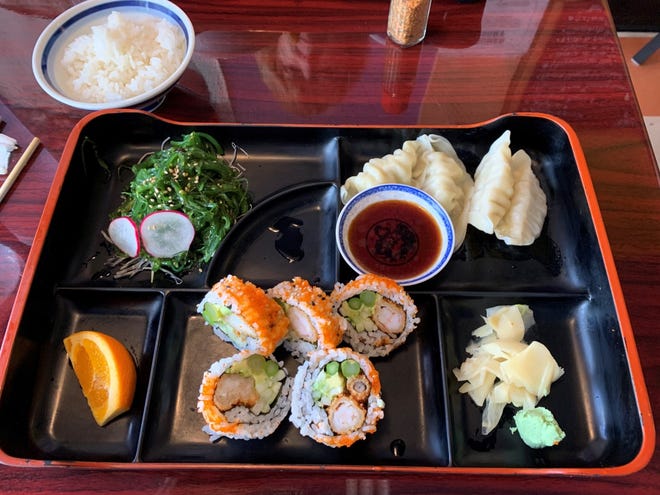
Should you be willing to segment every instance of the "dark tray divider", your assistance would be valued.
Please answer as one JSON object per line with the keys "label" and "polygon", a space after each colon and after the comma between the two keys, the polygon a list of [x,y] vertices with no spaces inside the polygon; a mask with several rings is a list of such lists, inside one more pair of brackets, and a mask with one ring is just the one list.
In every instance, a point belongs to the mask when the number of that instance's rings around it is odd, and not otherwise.
{"label": "dark tray divider", "polygon": [[242,218],[224,240],[209,266],[206,285],[210,287],[223,277],[230,273],[264,288],[269,288],[284,280],[299,276],[327,291],[331,291],[337,278],[337,266],[340,258],[335,244],[334,228],[335,220],[338,214],[338,188],[333,182],[301,184],[286,189],[263,200]]}
{"label": "dark tray divider", "polygon": [[[163,326],[153,373],[149,409],[145,417],[139,462],[192,462],[288,464],[322,464],[335,463],[416,466],[449,466],[449,453],[446,428],[446,399],[442,384],[444,380],[423,379],[438,374],[443,376],[441,343],[437,331],[437,302],[433,295],[417,295],[423,324],[404,346],[388,357],[373,360],[381,375],[386,411],[385,419],[379,423],[378,435],[372,435],[349,450],[327,448],[301,436],[286,418],[273,435],[261,440],[246,441],[221,439],[213,445],[201,430],[203,419],[196,410],[197,396],[203,373],[213,362],[234,352],[230,346],[214,336],[194,309],[204,292],[174,291],[169,292],[164,310]],[[276,356],[283,361],[292,377],[299,366],[284,349],[278,349]],[[401,380],[402,375],[409,376],[410,380]]]}
{"label": "dark tray divider", "polygon": [[[630,462],[638,452],[642,439],[642,430],[639,417],[632,418],[625,412],[636,409],[633,386],[630,376],[622,376],[615,371],[626,367],[625,354],[617,320],[610,314],[608,298],[593,298],[586,294],[576,295],[483,293],[440,295],[441,313],[447,326],[455,330],[443,334],[447,355],[447,368],[452,452],[455,465],[489,467],[506,465],[514,467],[538,467],[559,466],[566,467],[615,466]],[[554,448],[536,450],[525,447],[519,436],[509,430],[514,427],[513,416],[517,408],[507,405],[499,427],[486,437],[480,433],[481,410],[467,395],[458,393],[459,383],[451,371],[467,357],[465,349],[471,338],[471,332],[483,323],[480,317],[488,306],[514,303],[529,304],[535,315],[536,324],[526,333],[526,342],[537,340],[546,345],[565,373],[551,388],[550,394],[540,400],[539,405],[551,409],[567,437]],[[607,357],[615,357],[614,364]]]}
{"label": "dark tray divider", "polygon": [[[0,417],[7,418],[14,428],[3,430],[5,450],[18,449],[13,454],[26,458],[76,460],[98,460],[130,462],[135,458],[141,421],[152,362],[154,343],[160,318],[162,295],[158,291],[87,289],[58,289],[51,297],[47,310],[31,312],[23,325],[31,324],[26,328],[53,329],[51,333],[21,333],[21,338],[34,340],[27,348],[32,352],[24,356],[25,362],[16,364],[18,374],[26,369],[36,371],[33,375],[7,376],[11,389],[3,393],[4,400],[0,404]],[[113,336],[125,345],[135,359],[138,375],[132,410],[102,428],[96,426],[65,353],[62,339],[73,332],[90,329],[97,330]]]}

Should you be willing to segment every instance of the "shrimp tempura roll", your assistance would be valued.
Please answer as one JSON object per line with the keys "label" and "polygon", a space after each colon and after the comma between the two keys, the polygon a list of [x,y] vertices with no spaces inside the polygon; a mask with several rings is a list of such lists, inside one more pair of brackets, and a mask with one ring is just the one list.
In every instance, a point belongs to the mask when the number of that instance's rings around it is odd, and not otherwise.
{"label": "shrimp tempura roll", "polygon": [[367,434],[375,433],[377,422],[384,417],[384,403],[381,397],[381,386],[378,372],[368,358],[348,348],[322,349],[311,352],[308,359],[300,366],[294,380],[291,402],[290,420],[299,430],[301,434],[330,447],[349,447],[357,441],[365,439]]}
{"label": "shrimp tempura roll", "polygon": [[282,306],[289,321],[289,331],[282,345],[297,359],[301,362],[312,350],[338,347],[336,346],[342,341],[342,334],[339,316],[334,312],[330,298],[321,288],[312,285],[306,280],[296,276],[292,281],[285,281],[268,290],[267,294]]}
{"label": "shrimp tempura roll", "polygon": [[282,362],[278,362],[273,358],[246,351],[242,351],[232,356],[222,359],[213,364],[204,374],[199,392],[197,409],[203,416],[206,423],[202,430],[210,436],[210,440],[214,441],[222,437],[245,440],[262,438],[274,432],[288,414],[290,407],[290,394],[292,378],[288,376]]}
{"label": "shrimp tempura roll", "polygon": [[228,275],[215,284],[198,305],[197,310],[212,327],[215,334],[223,340],[231,343],[239,350],[251,350],[264,355],[269,355],[277,348],[287,334],[289,323],[283,309],[262,290],[249,281],[244,281],[233,275]]}
{"label": "shrimp tempura roll", "polygon": [[371,357],[384,356],[404,343],[409,334],[413,331],[419,322],[417,315],[417,308],[412,299],[399,284],[389,278],[373,274],[363,274],[346,284],[336,284],[331,296],[335,309],[343,319],[344,331],[344,340],[354,349]]}

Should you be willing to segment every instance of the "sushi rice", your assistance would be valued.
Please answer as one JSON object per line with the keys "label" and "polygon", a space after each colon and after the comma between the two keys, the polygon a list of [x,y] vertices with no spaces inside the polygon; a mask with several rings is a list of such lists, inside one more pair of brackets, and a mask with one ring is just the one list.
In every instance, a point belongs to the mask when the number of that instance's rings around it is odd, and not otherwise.
{"label": "sushi rice", "polygon": [[[273,357],[267,358],[247,350],[215,362],[204,374],[202,383],[199,390],[197,409],[203,416],[206,423],[202,430],[209,435],[212,442],[222,437],[245,440],[264,438],[273,433],[290,412],[290,395],[293,379],[289,376],[282,362],[277,362]],[[273,366],[272,379],[268,379],[269,395],[265,400],[257,382],[262,380],[254,378],[254,388],[259,396],[257,404],[250,407],[244,401],[246,387],[242,371],[253,367],[248,360],[256,358],[263,360],[266,366],[276,362],[277,368]],[[224,374],[236,376],[239,384],[222,396],[221,381]],[[269,402],[270,395],[277,395],[273,401]],[[265,377],[266,373],[260,372],[261,376]],[[225,405],[219,405],[222,399]]]}
{"label": "sushi rice", "polygon": [[215,334],[223,340],[232,344],[239,350],[251,350],[266,355],[271,354],[281,343],[288,331],[289,322],[281,306],[266,295],[265,291],[248,281],[244,281],[233,275],[228,275],[215,284],[198,305],[197,310],[212,327]]}
{"label": "sushi rice", "polygon": [[[300,434],[330,447],[349,447],[357,441],[365,439],[367,435],[376,432],[378,421],[384,417],[385,404],[381,397],[381,386],[378,372],[368,358],[348,348],[320,349],[312,352],[307,360],[299,368],[294,379],[289,420],[299,429]],[[328,374],[328,366],[340,364],[339,369],[334,372],[338,375],[342,374],[342,363],[352,361],[359,365],[357,378],[369,381],[362,397],[355,398],[354,391],[349,390],[348,384],[350,379],[344,381],[344,386],[334,386],[328,396],[315,397],[321,375]],[[335,431],[337,423],[342,426],[341,431]],[[337,416],[338,420],[332,420],[333,413]]]}
{"label": "sushi rice", "polygon": [[416,305],[403,288],[392,279],[374,274],[364,274],[345,284],[337,283],[331,295],[333,306],[341,317],[345,340],[353,349],[370,357],[386,356],[393,350],[402,345],[419,322]]}
{"label": "sushi rice", "polygon": [[289,281],[283,281],[267,291],[267,294],[282,306],[290,322],[289,331],[282,345],[301,363],[309,352],[318,349],[334,348],[342,341],[342,334],[340,318],[333,309],[331,300],[321,288],[312,285],[306,280],[296,277]]}

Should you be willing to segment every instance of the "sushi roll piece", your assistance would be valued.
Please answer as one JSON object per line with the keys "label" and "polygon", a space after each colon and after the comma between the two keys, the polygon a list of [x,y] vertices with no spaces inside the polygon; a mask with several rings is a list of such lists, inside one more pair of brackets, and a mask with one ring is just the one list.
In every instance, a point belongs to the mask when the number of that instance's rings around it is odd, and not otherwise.
{"label": "sushi roll piece", "polygon": [[250,350],[266,355],[271,354],[280,344],[286,335],[289,327],[289,322],[281,306],[266,295],[265,291],[248,281],[244,281],[233,275],[228,275],[215,284],[198,305],[197,310],[212,327],[215,334],[223,340],[231,343],[239,350]]}
{"label": "sushi roll piece", "polygon": [[417,308],[412,299],[399,284],[388,278],[373,274],[363,274],[346,284],[337,283],[331,295],[334,308],[342,318],[344,339],[353,349],[370,357],[385,356],[404,343],[409,334],[414,330],[419,322],[417,315]]}
{"label": "sushi roll piece", "polygon": [[381,385],[378,372],[367,357],[348,348],[336,348],[334,349],[320,349],[312,352],[296,373],[292,391],[290,420],[299,430],[301,434],[330,447],[348,447],[376,431],[378,421],[384,417],[384,402],[381,398]]}
{"label": "sushi roll piece", "polygon": [[337,347],[342,339],[342,334],[339,317],[333,309],[329,296],[320,288],[312,285],[306,280],[296,277],[289,281],[285,281],[268,290],[267,294],[282,306],[289,321],[288,333],[283,343],[284,347],[300,362],[305,359],[308,353],[317,349],[324,349]]}
{"label": "sushi roll piece", "polygon": [[202,383],[199,390],[197,409],[202,415],[206,423],[202,430],[209,435],[211,442],[223,437],[246,440],[263,438],[273,433],[286,417],[290,409],[290,394],[293,380],[288,374],[282,363],[272,358],[246,350],[216,362],[204,373]]}

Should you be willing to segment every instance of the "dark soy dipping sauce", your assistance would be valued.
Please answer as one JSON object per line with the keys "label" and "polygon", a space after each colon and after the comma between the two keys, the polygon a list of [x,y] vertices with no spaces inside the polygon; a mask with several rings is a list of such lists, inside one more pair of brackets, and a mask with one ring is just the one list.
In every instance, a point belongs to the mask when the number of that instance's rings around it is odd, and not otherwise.
{"label": "dark soy dipping sauce", "polygon": [[348,245],[358,265],[366,271],[401,280],[417,277],[431,267],[439,257],[442,241],[440,229],[431,215],[416,204],[401,200],[388,200],[370,205],[356,215],[348,229]]}

